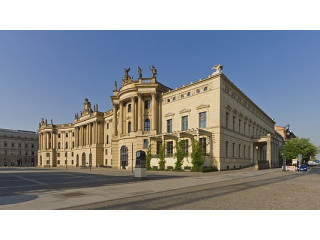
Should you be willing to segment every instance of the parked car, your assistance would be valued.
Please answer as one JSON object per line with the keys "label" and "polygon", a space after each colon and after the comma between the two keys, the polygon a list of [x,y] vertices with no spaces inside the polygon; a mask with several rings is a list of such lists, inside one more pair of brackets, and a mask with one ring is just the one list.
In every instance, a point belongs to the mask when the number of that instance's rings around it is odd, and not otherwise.
{"label": "parked car", "polygon": [[312,161],[308,161],[308,165],[310,166],[314,166],[318,165],[316,162]]}
{"label": "parked car", "polygon": [[303,164],[298,167],[298,171],[307,171],[307,166],[304,164]]}

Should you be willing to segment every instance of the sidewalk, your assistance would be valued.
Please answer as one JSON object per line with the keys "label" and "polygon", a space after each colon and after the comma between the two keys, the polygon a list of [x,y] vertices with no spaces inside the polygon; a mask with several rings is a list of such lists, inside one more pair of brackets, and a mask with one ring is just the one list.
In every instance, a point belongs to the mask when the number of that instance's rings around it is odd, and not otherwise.
{"label": "sidewalk", "polygon": [[128,183],[103,186],[99,187],[83,188],[68,190],[37,191],[30,192],[23,195],[16,195],[0,197],[0,209],[4,210],[5,209],[9,210],[13,209],[20,210],[41,210],[60,209],[78,206],[106,201],[138,196],[160,192],[213,183],[267,174],[280,171],[281,171],[281,168],[256,171],[231,171],[227,173],[206,175],[206,174],[199,175],[180,178],[148,181],[149,180],[144,180]]}

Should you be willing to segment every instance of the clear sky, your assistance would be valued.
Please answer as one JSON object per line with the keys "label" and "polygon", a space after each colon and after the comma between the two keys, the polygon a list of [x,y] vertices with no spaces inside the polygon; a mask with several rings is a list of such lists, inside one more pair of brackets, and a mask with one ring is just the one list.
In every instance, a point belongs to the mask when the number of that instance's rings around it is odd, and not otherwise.
{"label": "clear sky", "polygon": [[154,65],[158,71],[158,81],[172,88],[178,87],[208,76],[214,64],[223,64],[224,72],[244,93],[281,126],[290,124],[290,128],[297,136],[310,138],[313,143],[320,146],[320,114],[318,110],[320,84],[319,77],[320,55],[320,31],[315,31],[0,31],[0,97],[1,103],[0,128],[32,130],[36,131],[41,117],[53,119],[54,123],[69,123],[73,121],[75,113],[83,110],[83,101],[87,97],[92,104],[99,104],[99,111],[106,111],[112,108],[110,99],[115,79],[120,87],[124,68],[131,67],[130,75],[137,79],[137,66],[142,68],[144,77],[152,76],[148,66]]}

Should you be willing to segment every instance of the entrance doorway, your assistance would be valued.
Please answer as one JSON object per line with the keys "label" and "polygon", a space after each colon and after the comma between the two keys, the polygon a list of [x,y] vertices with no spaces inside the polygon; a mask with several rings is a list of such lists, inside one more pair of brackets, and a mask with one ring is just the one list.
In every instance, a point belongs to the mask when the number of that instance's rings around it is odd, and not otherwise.
{"label": "entrance doorway", "polygon": [[77,153],[76,160],[76,167],[79,167],[79,155]]}
{"label": "entrance doorway", "polygon": [[121,169],[126,169],[126,166],[128,166],[128,148],[126,146],[122,146],[120,150],[120,159]]}
{"label": "entrance doorway", "polygon": [[86,166],[86,155],[84,152],[82,155],[82,166]]}

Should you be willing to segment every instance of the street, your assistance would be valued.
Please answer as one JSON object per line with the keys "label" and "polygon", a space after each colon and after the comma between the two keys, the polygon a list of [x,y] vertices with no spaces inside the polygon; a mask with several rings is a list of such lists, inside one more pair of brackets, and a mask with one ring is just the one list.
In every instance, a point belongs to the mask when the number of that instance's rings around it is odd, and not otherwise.
{"label": "street", "polygon": [[281,169],[256,170],[252,168],[231,171],[204,173],[180,172],[163,172],[149,171],[148,180],[136,181],[130,171],[118,171],[102,169],[94,169],[90,171],[86,169],[15,169],[5,168],[0,170],[0,209],[111,209],[209,209],[320,209],[320,204],[318,200],[320,196],[320,187],[318,183],[320,176],[320,167],[313,167],[307,172],[282,172]]}

